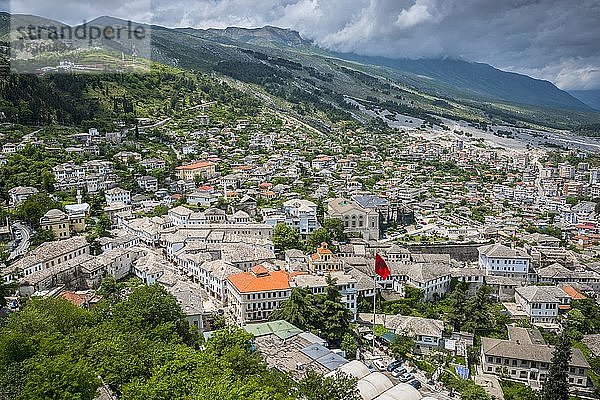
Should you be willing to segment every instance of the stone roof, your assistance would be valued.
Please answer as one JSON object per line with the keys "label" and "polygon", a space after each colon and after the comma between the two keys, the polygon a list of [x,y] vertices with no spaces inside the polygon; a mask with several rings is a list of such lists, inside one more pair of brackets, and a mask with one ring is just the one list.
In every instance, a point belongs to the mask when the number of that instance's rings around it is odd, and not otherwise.
{"label": "stone roof", "polygon": [[507,246],[498,243],[482,246],[478,248],[480,254],[493,258],[508,258],[529,259],[531,258],[526,252],[521,249],[513,249]]}
{"label": "stone roof", "polygon": [[[444,330],[444,322],[440,320],[417,317],[409,316],[376,314],[375,319],[375,324],[384,326],[388,329],[394,330],[398,334],[407,334],[413,336],[425,336],[441,338]],[[369,313],[360,313],[358,318],[371,324],[373,320],[373,314]]]}
{"label": "stone roof", "polygon": [[364,208],[373,208],[385,206],[389,206],[389,200],[380,197],[375,195],[355,195],[351,197],[357,204]]}
{"label": "stone roof", "polygon": [[[542,340],[540,344],[538,334],[531,332],[524,328],[512,327],[509,331],[509,340],[490,338],[484,337],[481,339],[482,343],[482,351],[485,356],[491,356],[549,363],[551,359],[554,347],[546,344]],[[589,364],[579,349],[573,348],[570,365],[575,367],[590,368]]]}
{"label": "stone roof", "polygon": [[539,303],[556,303],[560,301],[559,299],[569,297],[563,290],[555,286],[527,286],[525,287],[517,287],[515,290],[516,293],[522,297],[528,302]]}
{"label": "stone roof", "polygon": [[406,264],[402,263],[392,263],[388,262],[392,275],[406,276],[411,280],[416,282],[425,283],[429,282],[438,278],[451,275],[451,267],[449,264],[441,263],[410,263]]}

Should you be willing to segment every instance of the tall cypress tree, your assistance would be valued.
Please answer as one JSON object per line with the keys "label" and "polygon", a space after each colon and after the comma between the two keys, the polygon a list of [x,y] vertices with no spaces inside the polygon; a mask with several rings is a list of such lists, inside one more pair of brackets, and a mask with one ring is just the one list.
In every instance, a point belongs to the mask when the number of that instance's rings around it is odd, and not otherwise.
{"label": "tall cypress tree", "polygon": [[558,342],[553,353],[548,375],[542,389],[541,400],[569,400],[569,386],[568,379],[569,365],[572,353],[571,348],[571,342],[565,328],[559,337]]}

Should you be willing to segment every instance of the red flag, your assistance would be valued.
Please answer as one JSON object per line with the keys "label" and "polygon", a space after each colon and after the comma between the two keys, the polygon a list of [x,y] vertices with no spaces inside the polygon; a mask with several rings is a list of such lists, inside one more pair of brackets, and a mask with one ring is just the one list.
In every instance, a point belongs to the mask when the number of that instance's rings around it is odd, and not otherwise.
{"label": "red flag", "polygon": [[383,279],[387,279],[390,275],[391,274],[390,270],[385,261],[379,254],[376,254],[375,263],[375,273],[381,277]]}

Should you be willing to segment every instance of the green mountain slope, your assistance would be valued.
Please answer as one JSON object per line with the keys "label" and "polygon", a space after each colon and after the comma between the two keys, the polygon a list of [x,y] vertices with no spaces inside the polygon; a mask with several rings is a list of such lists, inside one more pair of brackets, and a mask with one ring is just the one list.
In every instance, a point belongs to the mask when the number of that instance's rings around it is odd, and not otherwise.
{"label": "green mountain slope", "polygon": [[[447,61],[453,67],[444,69],[444,63],[421,63],[420,69],[406,66],[367,63],[346,59],[351,57],[330,53],[304,40],[294,31],[270,27],[255,29],[229,28],[224,30],[174,29],[144,25],[151,36],[151,47],[141,51],[149,53],[154,61],[180,68],[220,74],[252,86],[255,93],[263,92],[292,105],[295,111],[327,129],[333,124],[352,119],[365,120],[369,118],[347,102],[350,97],[372,108],[386,108],[400,114],[421,119],[430,124],[440,123],[438,117],[467,120],[476,123],[507,123],[523,126],[569,128],[600,121],[600,114],[547,82],[537,81],[521,75],[505,73],[484,65]],[[131,53],[133,44],[126,39],[119,41],[96,41],[91,44],[118,56]],[[119,26],[127,22],[109,17],[102,17],[87,24]],[[87,43],[74,41],[72,45],[75,49],[85,47]],[[427,66],[429,77],[421,74]],[[18,16],[26,20],[28,16]]]}

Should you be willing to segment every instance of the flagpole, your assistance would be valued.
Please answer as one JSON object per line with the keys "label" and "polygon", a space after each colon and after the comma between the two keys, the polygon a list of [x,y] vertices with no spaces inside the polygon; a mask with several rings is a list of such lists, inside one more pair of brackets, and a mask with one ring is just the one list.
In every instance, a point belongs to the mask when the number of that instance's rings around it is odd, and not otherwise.
{"label": "flagpole", "polygon": [[[376,317],[376,289],[377,285],[376,280],[377,275],[376,268],[374,265],[374,272],[375,270],[374,277],[374,282],[373,303],[373,321],[372,325],[373,343],[373,355],[374,357],[376,352],[375,341],[375,330],[374,332]],[[377,254],[376,252],[376,256],[377,258]]]}

